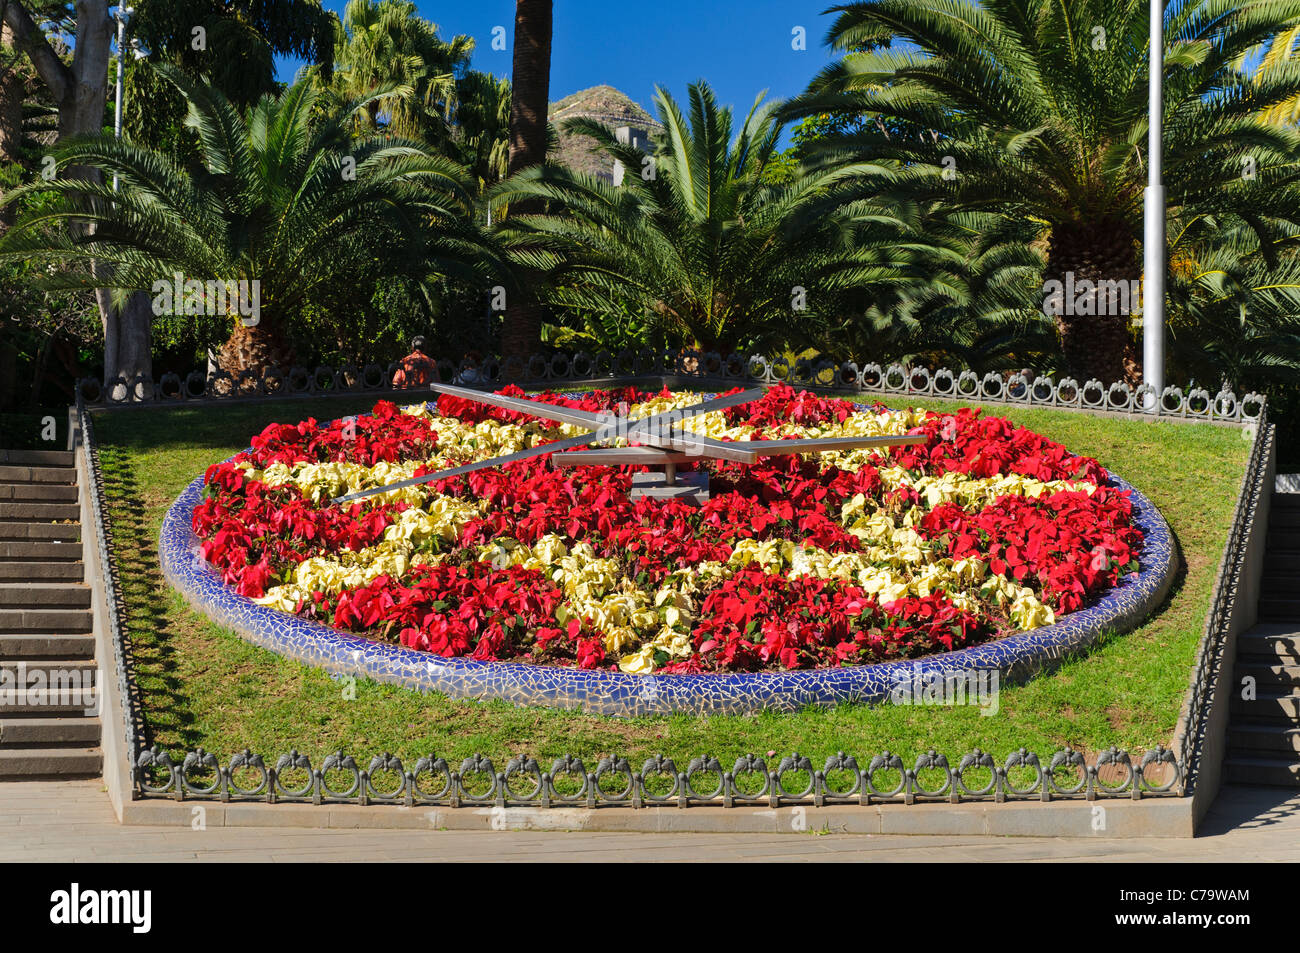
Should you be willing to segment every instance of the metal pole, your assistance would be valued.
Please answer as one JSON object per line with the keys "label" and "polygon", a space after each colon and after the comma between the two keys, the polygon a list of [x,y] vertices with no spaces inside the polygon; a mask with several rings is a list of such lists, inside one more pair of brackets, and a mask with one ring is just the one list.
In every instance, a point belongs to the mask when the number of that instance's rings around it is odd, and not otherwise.
{"label": "metal pole", "polygon": [[1164,389],[1165,351],[1166,196],[1162,180],[1163,0],[1150,0],[1150,30],[1148,169],[1148,184],[1144,191],[1144,216],[1143,359],[1144,383],[1154,387],[1154,396],[1149,395],[1145,402],[1148,409],[1155,409]]}
{"label": "metal pole", "polygon": [[[122,132],[124,65],[125,52],[124,47],[124,34],[126,23],[132,10],[119,5],[114,15],[117,21],[117,74],[115,96],[115,120],[114,124],[115,138],[120,140]],[[114,173],[113,182],[113,191],[117,191],[119,187],[119,180],[118,175]]]}

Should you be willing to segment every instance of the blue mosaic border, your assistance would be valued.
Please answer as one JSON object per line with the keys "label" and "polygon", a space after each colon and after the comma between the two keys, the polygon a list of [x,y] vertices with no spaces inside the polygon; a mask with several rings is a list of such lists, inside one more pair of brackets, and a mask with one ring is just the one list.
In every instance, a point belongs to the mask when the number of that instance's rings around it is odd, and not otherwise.
{"label": "blue mosaic border", "polygon": [[1105,632],[1124,632],[1136,626],[1165,598],[1178,567],[1171,529],[1152,502],[1128,483],[1112,474],[1109,485],[1131,491],[1135,524],[1145,535],[1140,572],[1131,574],[1095,604],[1064,617],[1055,624],[943,655],[857,667],[783,672],[648,676],[444,657],[388,643],[380,643],[254,603],[225,586],[218,572],[199,556],[199,541],[192,529],[192,513],[203,497],[203,476],[192,482],[167,511],[160,533],[160,559],[165,576],[198,610],[255,645],[338,675],[349,674],[457,698],[500,699],[516,704],[578,709],[597,714],[623,716],[675,713],[736,714],[760,710],[793,711],[809,706],[829,707],[846,702],[877,704],[889,700],[891,689],[974,672],[998,672],[1002,683],[1022,681],[1055,668],[1064,659],[1089,647]]}

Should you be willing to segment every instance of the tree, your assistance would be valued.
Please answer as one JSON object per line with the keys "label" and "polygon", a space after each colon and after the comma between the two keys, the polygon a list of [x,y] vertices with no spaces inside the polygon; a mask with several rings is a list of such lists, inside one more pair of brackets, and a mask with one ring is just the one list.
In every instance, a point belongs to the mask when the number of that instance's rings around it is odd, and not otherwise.
{"label": "tree", "polygon": [[[512,67],[512,90],[508,171],[512,175],[545,162],[548,145],[549,82],[552,35],[552,0],[516,0],[516,9]],[[535,302],[513,300],[508,305],[502,339],[503,356],[522,359],[539,350],[543,312]],[[511,211],[518,214],[530,214],[539,210],[537,206],[526,204]]]}
{"label": "tree", "polygon": [[194,78],[206,77],[241,110],[279,88],[274,71],[277,55],[306,60],[328,78],[333,67],[336,17],[321,8],[319,0],[136,0],[128,35],[141,43],[146,54],[143,59],[128,58],[125,86],[124,134],[138,143],[171,151],[188,159],[196,157],[198,144],[183,130],[186,105],[181,95],[151,67],[162,62],[175,65]]}
{"label": "tree", "polygon": [[[118,299],[139,288],[153,289],[155,308],[234,321],[234,330],[220,354],[221,368],[233,373],[285,365],[290,359],[288,335],[291,321],[308,306],[328,307],[332,297],[391,275],[427,275],[434,270],[472,272],[483,248],[469,215],[472,194],[462,168],[419,144],[390,137],[352,141],[346,126],[369,102],[364,98],[315,124],[309,121],[319,91],[309,76],[276,97],[264,96],[243,115],[214,85],[192,80],[175,67],[159,66],[158,70],[184,94],[189,108],[186,123],[197,132],[203,161],[197,168],[183,168],[165,153],[103,135],[68,142],[56,153],[59,167],[83,165],[122,179],[118,194],[94,180],[63,177],[34,184],[16,194],[49,191],[64,201],[17,223],[0,246],[4,258],[32,258],[61,266],[49,284],[80,288],[98,282],[89,262],[107,263],[112,269],[108,286]],[[71,220],[89,220],[94,230],[70,236],[57,227]],[[171,293],[178,275],[185,285]]]}
{"label": "tree", "polygon": [[[886,40],[902,40],[890,49],[850,53],[820,75],[788,116],[830,112],[883,119],[836,143],[856,157],[891,158],[906,165],[897,195],[1037,223],[1047,246],[1046,280],[1065,283],[1070,275],[1085,291],[1056,321],[1066,369],[1078,378],[1108,381],[1135,376],[1129,314],[1115,310],[1109,289],[1139,279],[1147,94],[1148,32],[1146,3],[1099,0],[870,0],[841,6],[829,40],[840,48],[872,46]],[[1215,214],[1223,228],[1244,225],[1269,241],[1300,221],[1295,182],[1296,131],[1268,125],[1257,116],[1261,109],[1293,101],[1300,89],[1300,64],[1279,64],[1254,83],[1243,65],[1260,45],[1300,25],[1300,4],[1295,1],[1168,0],[1165,17],[1165,173],[1173,232],[1201,216]]]}
{"label": "tree", "polygon": [[[40,149],[56,138],[58,118],[57,110],[23,50],[15,48],[12,30],[0,20],[0,166],[5,166],[0,181],[0,191],[15,185],[10,179],[31,169],[39,159]],[[0,211],[0,228],[9,225],[9,219]]]}
{"label": "tree", "polygon": [[1053,322],[1043,313],[1041,293],[1044,258],[1034,239],[1032,224],[1008,222],[991,213],[950,212],[941,208],[905,212],[906,229],[872,228],[872,239],[897,277],[892,283],[878,282],[864,295],[851,295],[845,309],[827,327],[818,349],[837,358],[951,367],[968,367],[977,371],[1034,369],[1038,373],[1054,369],[1056,346]]}
{"label": "tree", "polygon": [[438,35],[436,25],[418,16],[415,4],[409,0],[349,0],[342,19],[336,26],[337,71],[333,83],[334,91],[345,100],[368,95],[372,90],[384,88],[390,91],[380,99],[372,99],[363,117],[370,132],[383,128],[401,137],[421,139],[434,145],[447,142],[450,118],[455,107],[457,79],[465,73],[474,44],[472,38],[459,34],[446,43]]}
{"label": "tree", "polygon": [[[885,167],[854,165],[798,174],[788,183],[772,183],[765,174],[777,156],[781,130],[760,95],[732,141],[732,110],[720,107],[707,83],[689,87],[689,123],[672,96],[657,89],[655,103],[662,126],[653,156],[619,141],[612,130],[592,118],[569,120],[566,131],[589,138],[626,169],[621,187],[557,165],[532,166],[504,181],[489,197],[513,205],[502,231],[518,263],[544,272],[551,280],[548,301],[555,309],[592,328],[622,326],[630,320],[660,327],[679,342],[726,354],[741,349],[784,348],[815,341],[819,328],[838,313],[849,295],[887,295],[906,277],[910,242],[921,240],[896,211],[864,198],[895,174]],[[523,202],[551,207],[552,213],[517,214]],[[619,335],[642,336],[627,328]]]}
{"label": "tree", "polygon": [[71,5],[75,14],[75,41],[71,64],[65,62],[42,31],[31,11],[43,16],[47,7],[57,7],[60,14],[68,4],[33,3],[26,4],[17,0],[7,0],[3,5],[3,19],[15,48],[25,51],[59,108],[59,136],[63,138],[97,132],[103,121],[107,87],[107,66],[110,52],[112,25],[108,14],[109,0],[76,0]]}
{"label": "tree", "polygon": [[462,162],[471,170],[482,190],[491,187],[507,175],[510,143],[510,118],[512,103],[512,87],[509,79],[499,79],[487,73],[472,70],[457,82],[456,143]]}
{"label": "tree", "polygon": [[[148,53],[148,63],[170,62],[194,77],[205,76],[241,110],[254,103],[262,96],[276,90],[275,56],[291,56],[315,65],[328,77],[335,57],[335,18],[320,6],[320,0],[136,0],[129,33],[141,41]],[[156,74],[145,68],[135,77],[146,82]],[[146,122],[150,117],[136,113]]]}
{"label": "tree", "polygon": [[[207,71],[219,73],[232,85],[251,84],[254,99],[273,78],[270,50],[328,57],[317,45],[321,25],[330,23],[317,0],[140,0],[136,26],[163,53],[178,52],[182,34],[186,51],[197,56],[208,52]],[[110,0],[3,0],[3,19],[16,49],[25,51],[58,108],[58,140],[97,134],[104,126],[110,53],[115,26],[109,15]],[[106,287],[95,293],[104,335],[105,380],[151,378],[150,302],[143,292],[112,301]],[[41,29],[41,22],[53,22],[60,32],[74,33],[70,60]],[[66,175],[98,177],[97,170],[69,168]],[[195,47],[193,29],[202,27],[205,41]],[[250,68],[250,51],[257,63]]]}
{"label": "tree", "polygon": [[33,90],[33,85],[30,65],[21,52],[14,48],[11,29],[0,21],[0,162],[9,163],[19,161],[22,157],[24,104]]}
{"label": "tree", "polygon": [[1217,238],[1212,245],[1198,249],[1195,258],[1176,255],[1170,283],[1170,330],[1172,358],[1190,379],[1216,393],[1220,387],[1243,384],[1253,389],[1276,391],[1280,385],[1295,393],[1294,383],[1300,371],[1300,255],[1293,246],[1281,260],[1271,264],[1263,259],[1251,236],[1238,233]]}
{"label": "tree", "polygon": [[[29,6],[17,0],[7,0],[3,5],[3,23],[8,27],[15,48],[25,51],[58,108],[58,141],[98,133],[103,125],[107,91],[107,72],[113,28],[108,12],[109,0],[75,0],[71,5],[73,20],[68,22],[66,4],[37,1]],[[151,378],[152,368],[147,300],[142,294],[119,300],[115,307],[106,289],[100,286],[95,293],[105,340],[105,380]],[[58,54],[32,14],[55,13],[65,25],[75,28],[74,46],[70,64]],[[66,175],[98,185],[100,173],[92,168],[72,166],[64,170]],[[73,228],[83,228],[82,219],[73,224]]]}

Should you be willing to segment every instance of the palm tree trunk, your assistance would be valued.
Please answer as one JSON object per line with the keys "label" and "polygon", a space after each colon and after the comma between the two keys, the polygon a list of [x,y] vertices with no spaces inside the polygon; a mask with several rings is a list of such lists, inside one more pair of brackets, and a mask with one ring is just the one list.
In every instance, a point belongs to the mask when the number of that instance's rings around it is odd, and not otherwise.
{"label": "palm tree trunk", "polygon": [[1086,223],[1057,224],[1052,227],[1045,278],[1060,282],[1064,290],[1061,312],[1056,318],[1066,370],[1080,384],[1094,378],[1106,385],[1131,378],[1136,366],[1130,330],[1130,312],[1137,310],[1136,296],[1131,296],[1132,283],[1140,277],[1136,240],[1123,221],[1105,219]]}
{"label": "palm tree trunk", "polygon": [[217,363],[221,370],[235,377],[244,372],[251,371],[261,374],[270,369],[286,369],[292,365],[294,356],[282,333],[275,323],[264,318],[254,325],[248,325],[236,315],[233,332],[218,352]]}
{"label": "palm tree trunk", "polygon": [[[543,163],[546,157],[550,62],[552,34],[552,0],[517,0],[514,38],[509,160],[508,173],[513,174],[522,169]],[[540,349],[543,308],[531,300],[521,300],[517,297],[508,303],[502,340],[503,356],[524,358]],[[510,211],[516,214],[528,214],[537,210],[532,203],[520,203]]]}

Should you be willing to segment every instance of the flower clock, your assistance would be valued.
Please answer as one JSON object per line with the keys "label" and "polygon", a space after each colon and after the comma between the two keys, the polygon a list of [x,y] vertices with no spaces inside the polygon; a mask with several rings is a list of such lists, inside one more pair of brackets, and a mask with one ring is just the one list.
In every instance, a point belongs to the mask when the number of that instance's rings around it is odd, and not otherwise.
{"label": "flower clock", "polygon": [[[635,495],[639,465],[555,465],[549,454],[336,503],[341,497],[578,436],[583,428],[446,394],[433,403],[404,407],[381,401],[369,414],[327,423],[272,424],[252,440],[251,449],[208,469],[191,524],[203,557],[236,592],[256,603],[371,639],[441,656],[650,675],[839,668],[946,653],[1050,625],[1100,598],[1138,569],[1143,542],[1130,495],[1099,464],[1031,431],[970,408],[950,414],[863,406],[777,386],[757,400],[683,419],[682,429],[719,442],[919,435],[922,442],[760,458],[752,464],[713,458],[678,463],[683,473],[706,469],[710,494],[703,500]],[[634,420],[699,404],[698,394],[627,389],[531,396],[554,406]]]}

